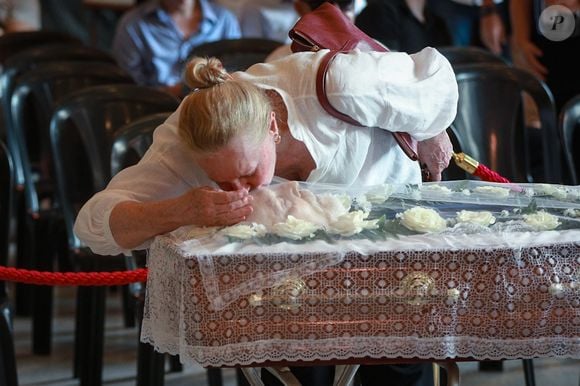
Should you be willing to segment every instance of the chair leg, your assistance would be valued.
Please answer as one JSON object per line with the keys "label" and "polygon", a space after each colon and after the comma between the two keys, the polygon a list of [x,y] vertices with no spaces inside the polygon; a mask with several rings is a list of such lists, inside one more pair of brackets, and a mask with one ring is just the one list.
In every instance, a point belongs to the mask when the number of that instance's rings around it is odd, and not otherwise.
{"label": "chair leg", "polygon": [[0,306],[0,369],[0,384],[7,386],[17,386],[18,383],[14,345],[12,330],[12,315],[10,306],[2,299]]}
{"label": "chair leg", "polygon": [[[49,355],[51,352],[53,308],[53,287],[49,286],[35,286],[32,291],[33,295],[32,320],[32,334],[33,353],[41,355]],[[52,272],[54,267],[54,252],[51,228],[51,222],[45,218],[41,218],[33,222],[34,236],[34,252],[33,256],[34,260],[33,265],[35,269],[42,271],[48,271]]]}
{"label": "chair leg", "polygon": [[237,386],[250,386],[250,385],[243,372],[241,368],[236,368],[236,376]]}
{"label": "chair leg", "polygon": [[531,359],[523,359],[522,362],[523,362],[523,366],[525,379],[525,385],[528,386],[535,386],[535,376],[534,371],[533,360]]}
{"label": "chair leg", "polygon": [[207,369],[207,373],[208,385],[211,386],[222,386],[223,384],[222,372],[220,368],[209,368]]}
{"label": "chair leg", "polygon": [[154,349],[150,344],[139,342],[138,347],[137,378],[137,386],[164,386],[165,360],[165,355],[157,352]]}
{"label": "chair leg", "polygon": [[183,371],[183,366],[181,363],[178,355],[169,355],[168,360],[169,358],[169,371],[172,372],[179,372]]}
{"label": "chair leg", "polygon": [[141,329],[143,317],[144,305],[144,297],[145,289],[141,287],[141,293],[134,292],[133,300],[134,300],[137,318],[137,322],[139,326],[137,368],[137,386],[164,386],[165,364],[165,354],[159,353],[155,351],[153,346],[149,344],[140,342]]}
{"label": "chair leg", "polygon": [[78,324],[79,330],[78,341],[76,345],[75,361],[81,386],[102,386],[102,380],[104,337],[105,311],[106,287],[80,287],[78,290],[78,296],[79,302],[85,302],[83,309],[87,311],[84,315],[77,315],[80,319]]}
{"label": "chair leg", "polygon": [[[33,233],[31,230],[31,220],[24,206],[24,199],[22,193],[17,193],[15,198],[17,202],[17,214],[16,218],[17,224],[17,252],[15,264],[16,268],[31,269],[32,265],[31,257],[33,252],[31,248],[33,244]],[[17,283],[15,286],[15,299],[14,306],[15,314],[21,316],[30,316],[32,312],[32,294],[33,286],[31,285]]]}

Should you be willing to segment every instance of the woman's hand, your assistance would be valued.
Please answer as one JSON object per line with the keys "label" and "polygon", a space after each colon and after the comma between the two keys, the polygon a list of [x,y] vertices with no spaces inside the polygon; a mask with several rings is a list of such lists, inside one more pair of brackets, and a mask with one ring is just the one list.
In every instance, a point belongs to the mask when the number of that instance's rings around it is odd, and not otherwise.
{"label": "woman's hand", "polygon": [[194,224],[200,226],[221,226],[232,225],[244,220],[248,215],[252,213],[252,197],[246,189],[234,191],[223,191],[218,189],[206,187],[192,189],[184,194],[179,199],[183,208],[183,217],[184,225]]}
{"label": "woman's hand", "polygon": [[251,205],[252,199],[247,190],[225,191],[207,187],[194,188],[175,198],[158,201],[139,202],[131,201],[125,201],[118,204],[113,208],[109,218],[109,225],[113,237],[118,245],[124,249],[134,249],[156,236],[170,232],[182,226],[188,225],[209,226],[222,226],[235,224],[245,219],[253,210]]}
{"label": "woman's hand", "polygon": [[423,141],[418,142],[417,150],[420,161],[426,165],[432,181],[441,181],[441,173],[449,164],[453,151],[453,146],[446,131],[444,131],[434,137]]}

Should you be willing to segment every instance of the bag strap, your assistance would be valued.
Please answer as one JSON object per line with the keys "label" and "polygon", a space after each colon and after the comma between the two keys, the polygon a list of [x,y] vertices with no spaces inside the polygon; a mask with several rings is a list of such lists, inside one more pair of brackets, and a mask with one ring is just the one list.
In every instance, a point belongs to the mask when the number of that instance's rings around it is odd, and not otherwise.
{"label": "bag strap", "polygon": [[[316,76],[316,91],[319,102],[325,111],[336,118],[355,126],[367,127],[348,115],[341,112],[334,108],[328,99],[325,84],[326,75],[332,61],[341,51],[336,51],[330,50],[323,58],[319,66]],[[404,152],[410,159],[414,161],[418,160],[417,149],[417,143],[408,133],[402,132],[392,132],[395,139]]]}

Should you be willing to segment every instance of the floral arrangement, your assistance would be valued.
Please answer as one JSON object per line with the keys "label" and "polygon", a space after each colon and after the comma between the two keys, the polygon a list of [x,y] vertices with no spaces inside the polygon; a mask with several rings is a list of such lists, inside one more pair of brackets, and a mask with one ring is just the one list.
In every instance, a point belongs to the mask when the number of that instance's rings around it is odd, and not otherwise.
{"label": "floral arrangement", "polygon": [[440,234],[455,233],[507,232],[512,231],[528,232],[571,229],[580,229],[580,188],[543,184],[527,184],[512,186],[477,183],[473,181],[459,181],[450,183],[396,186],[386,185],[376,186],[364,191],[355,191],[346,196],[344,192],[324,193],[325,201],[333,197],[343,203],[348,210],[324,225],[290,215],[286,216],[286,221],[276,223],[269,227],[256,223],[243,223],[223,228],[193,228],[188,235],[192,239],[218,234],[224,236],[231,242],[248,242],[271,244],[281,242],[305,242],[319,239],[329,241],[363,238],[373,240],[381,240],[409,235],[431,233]]}

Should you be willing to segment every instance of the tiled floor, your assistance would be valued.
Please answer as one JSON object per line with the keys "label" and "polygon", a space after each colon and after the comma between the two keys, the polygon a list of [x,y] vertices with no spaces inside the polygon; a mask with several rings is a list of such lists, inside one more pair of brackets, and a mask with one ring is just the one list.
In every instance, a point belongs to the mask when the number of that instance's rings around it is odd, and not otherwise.
{"label": "tiled floor", "polygon": [[[74,288],[58,288],[55,297],[58,301],[55,307],[55,326],[52,355],[48,356],[38,356],[30,354],[30,322],[27,317],[15,317],[15,337],[19,382],[20,386],[68,386],[78,385],[78,380],[72,378],[72,346],[74,331]],[[120,317],[120,301],[117,294],[111,293],[107,301],[108,307],[104,367],[104,385],[123,386],[135,385],[137,332],[136,328],[125,328]],[[525,385],[521,361],[505,361],[503,372],[479,372],[477,363],[469,362],[460,364],[461,386],[514,386]],[[580,386],[580,360],[554,359],[534,360],[537,386]],[[206,377],[205,370],[195,365],[186,365],[182,372],[166,374],[165,382],[166,386],[199,386],[206,385]],[[230,369],[223,370],[224,384],[228,386],[235,386],[235,372]]]}

